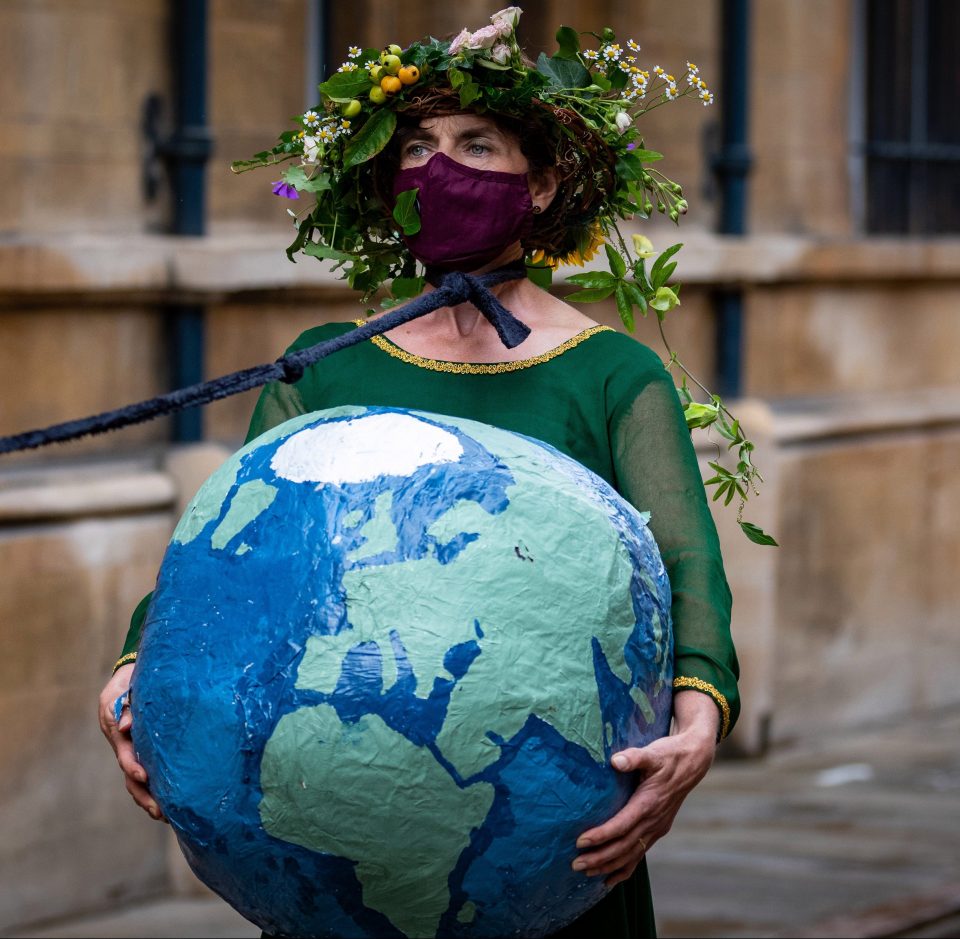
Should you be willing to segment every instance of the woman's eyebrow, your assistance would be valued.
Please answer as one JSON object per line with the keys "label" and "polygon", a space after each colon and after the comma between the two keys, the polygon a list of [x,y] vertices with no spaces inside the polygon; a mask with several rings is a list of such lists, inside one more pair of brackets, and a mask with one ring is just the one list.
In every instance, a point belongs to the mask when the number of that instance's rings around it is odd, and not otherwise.
{"label": "woman's eyebrow", "polygon": [[476,137],[491,137],[497,139],[503,138],[499,130],[488,125],[475,125],[466,127],[457,135],[458,140],[463,140]]}
{"label": "woman's eyebrow", "polygon": [[415,128],[403,133],[401,139],[404,144],[414,140],[423,141],[431,143],[435,142],[437,139],[436,135],[427,129]]}

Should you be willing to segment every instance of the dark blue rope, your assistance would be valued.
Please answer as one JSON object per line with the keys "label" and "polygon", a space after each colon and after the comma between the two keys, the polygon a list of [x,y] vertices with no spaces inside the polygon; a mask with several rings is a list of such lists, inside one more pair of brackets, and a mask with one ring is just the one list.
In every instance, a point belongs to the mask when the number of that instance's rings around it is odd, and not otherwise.
{"label": "dark blue rope", "polygon": [[482,275],[449,272],[438,279],[437,289],[343,335],[284,356],[271,363],[262,364],[104,413],[10,436],[0,438],[0,454],[35,448],[121,428],[244,392],[277,380],[289,383],[297,382],[308,367],[328,356],[443,307],[471,301],[495,328],[506,348],[514,348],[527,338],[531,330],[507,310],[490,290],[493,286],[526,276],[525,264],[519,261]]}

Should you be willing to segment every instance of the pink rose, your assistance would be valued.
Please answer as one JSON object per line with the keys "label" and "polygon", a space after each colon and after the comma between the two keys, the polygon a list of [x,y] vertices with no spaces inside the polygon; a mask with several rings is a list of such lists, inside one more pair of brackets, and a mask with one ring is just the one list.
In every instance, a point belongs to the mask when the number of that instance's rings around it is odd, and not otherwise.
{"label": "pink rose", "polygon": [[490,55],[493,61],[500,65],[504,65],[509,61],[511,54],[511,48],[507,44],[500,42],[495,45],[491,50]]}
{"label": "pink rose", "polygon": [[467,46],[472,49],[487,49],[492,47],[501,36],[496,26],[491,25],[478,30],[471,35]]}
{"label": "pink rose", "polygon": [[471,35],[470,31],[468,29],[464,28],[452,41],[449,48],[449,54],[453,55],[459,52],[466,47]]}
{"label": "pink rose", "polygon": [[496,13],[491,16],[491,22],[497,29],[500,36],[505,37],[509,36],[515,29],[522,11],[520,7],[512,6],[504,9]]}

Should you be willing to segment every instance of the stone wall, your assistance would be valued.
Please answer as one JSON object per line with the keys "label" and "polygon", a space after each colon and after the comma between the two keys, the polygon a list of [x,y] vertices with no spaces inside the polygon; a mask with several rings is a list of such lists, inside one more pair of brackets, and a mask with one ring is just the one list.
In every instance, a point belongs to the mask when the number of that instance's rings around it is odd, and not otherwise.
{"label": "stone wall", "polygon": [[96,699],[118,651],[129,610],[155,575],[157,561],[169,536],[175,492],[171,479],[141,460],[73,466],[65,470],[6,472],[0,484],[0,568],[4,573],[0,602],[0,717],[5,732],[0,767],[0,929],[157,893],[167,885],[164,826],[151,825],[129,799],[95,721]]}

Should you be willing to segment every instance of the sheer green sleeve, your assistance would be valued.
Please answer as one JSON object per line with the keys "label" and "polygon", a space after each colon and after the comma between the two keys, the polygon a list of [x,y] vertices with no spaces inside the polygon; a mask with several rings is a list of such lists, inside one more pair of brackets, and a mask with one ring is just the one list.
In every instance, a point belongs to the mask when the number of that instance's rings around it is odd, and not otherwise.
{"label": "sheer green sleeve", "polygon": [[[307,412],[300,393],[296,386],[277,382],[266,385],[262,390],[252,416],[245,441],[248,442],[273,427],[293,417]],[[121,654],[114,666],[114,671],[121,666],[135,661],[148,608],[153,595],[152,591],[144,597],[134,610]]]}
{"label": "sheer green sleeve", "polygon": [[671,584],[675,654],[674,690],[693,689],[707,694],[717,703],[721,720],[721,739],[730,732],[739,714],[738,665],[730,631],[731,597],[723,567],[719,543],[694,450],[672,379],[651,352],[651,362],[613,410],[611,428],[612,449],[618,489],[636,508],[651,512],[650,529],[658,544]]}

